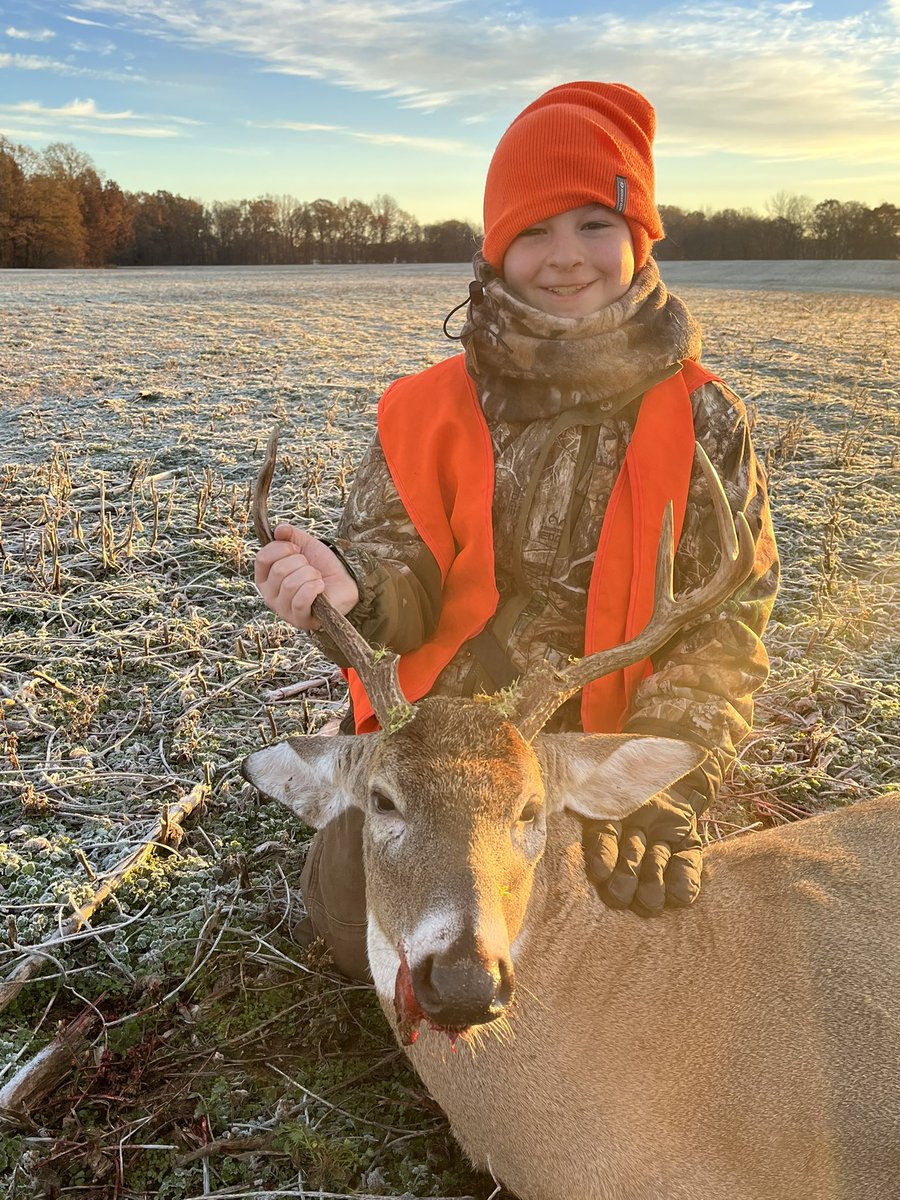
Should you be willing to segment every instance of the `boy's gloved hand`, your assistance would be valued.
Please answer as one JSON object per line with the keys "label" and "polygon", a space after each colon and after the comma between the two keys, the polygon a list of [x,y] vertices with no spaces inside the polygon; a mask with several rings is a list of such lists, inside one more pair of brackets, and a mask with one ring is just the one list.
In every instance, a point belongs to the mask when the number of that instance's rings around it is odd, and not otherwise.
{"label": "boy's gloved hand", "polygon": [[255,561],[255,583],[264,601],[277,616],[298,628],[306,630],[318,628],[318,623],[312,615],[311,606],[316,596],[324,592],[337,610],[346,615],[358,602],[359,592],[355,581],[334,551],[309,533],[287,524],[279,524],[274,531],[274,539],[257,553]]}
{"label": "boy's gloved hand", "polygon": [[584,821],[583,848],[587,871],[605,902],[616,908],[631,908],[641,916],[659,915],[665,906],[684,907],[693,903],[699,892],[702,866],[701,843],[697,829],[696,814],[688,801],[672,792],[661,792],[643,805],[623,821]]}

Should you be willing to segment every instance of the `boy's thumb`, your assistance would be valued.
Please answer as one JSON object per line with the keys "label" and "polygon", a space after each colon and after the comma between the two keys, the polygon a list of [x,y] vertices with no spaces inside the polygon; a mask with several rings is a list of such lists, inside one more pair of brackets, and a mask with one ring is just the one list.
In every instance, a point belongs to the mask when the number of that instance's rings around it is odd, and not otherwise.
{"label": "boy's thumb", "polygon": [[274,538],[279,541],[294,541],[300,546],[304,539],[303,531],[300,530],[287,523],[279,523],[275,528],[273,532]]}

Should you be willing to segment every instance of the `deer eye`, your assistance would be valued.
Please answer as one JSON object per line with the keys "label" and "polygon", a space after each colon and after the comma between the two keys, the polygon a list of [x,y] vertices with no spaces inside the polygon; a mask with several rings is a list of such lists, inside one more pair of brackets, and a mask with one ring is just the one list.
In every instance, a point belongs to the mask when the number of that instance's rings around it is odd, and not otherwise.
{"label": "deer eye", "polygon": [[381,814],[386,814],[396,811],[396,806],[392,800],[383,792],[379,790],[373,790],[370,795],[370,802],[374,811]]}
{"label": "deer eye", "polygon": [[522,810],[518,819],[520,824],[529,824],[533,823],[537,816],[540,808],[538,801],[532,800],[527,803]]}

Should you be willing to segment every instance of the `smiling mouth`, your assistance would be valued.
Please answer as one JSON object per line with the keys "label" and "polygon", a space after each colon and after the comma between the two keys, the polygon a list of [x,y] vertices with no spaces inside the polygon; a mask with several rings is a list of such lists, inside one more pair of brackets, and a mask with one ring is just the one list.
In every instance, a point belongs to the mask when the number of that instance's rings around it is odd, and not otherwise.
{"label": "smiling mouth", "polygon": [[560,296],[568,296],[577,295],[591,285],[590,282],[582,285],[562,286],[546,286],[544,290],[548,291],[552,294]]}

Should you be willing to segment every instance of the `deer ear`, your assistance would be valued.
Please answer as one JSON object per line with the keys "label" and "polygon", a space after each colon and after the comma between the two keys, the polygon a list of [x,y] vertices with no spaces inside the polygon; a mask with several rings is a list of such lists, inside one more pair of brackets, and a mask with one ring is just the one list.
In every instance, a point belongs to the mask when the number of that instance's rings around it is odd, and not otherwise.
{"label": "deer ear", "polygon": [[706,758],[706,752],[694,745],[678,740],[647,735],[549,734],[535,739],[534,745],[542,764],[548,798],[553,808],[566,808],[587,818],[597,820],[623,819],[649,799],[685,775]]}
{"label": "deer ear", "polygon": [[286,805],[307,825],[319,829],[355,802],[353,783],[372,749],[373,738],[366,736],[298,736],[246,756],[241,765],[241,774],[263,794]]}

